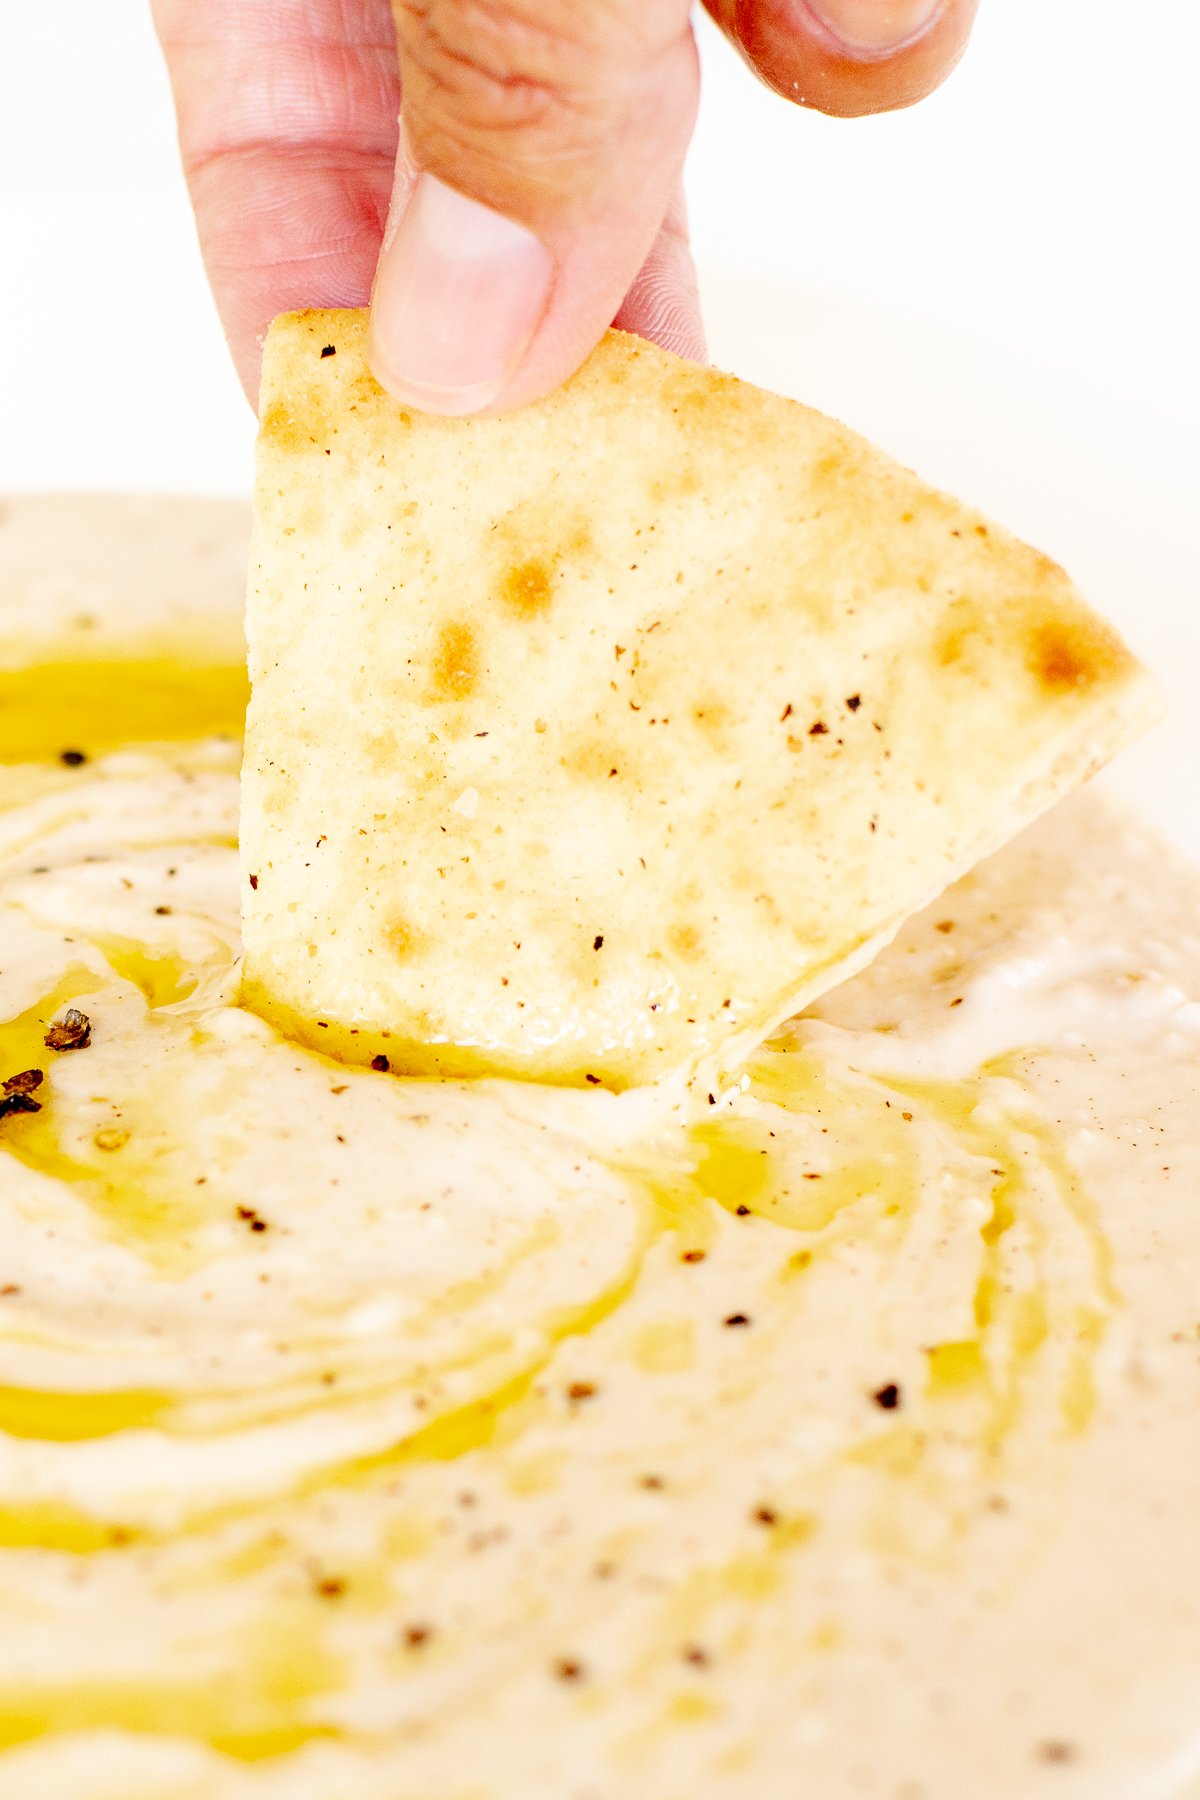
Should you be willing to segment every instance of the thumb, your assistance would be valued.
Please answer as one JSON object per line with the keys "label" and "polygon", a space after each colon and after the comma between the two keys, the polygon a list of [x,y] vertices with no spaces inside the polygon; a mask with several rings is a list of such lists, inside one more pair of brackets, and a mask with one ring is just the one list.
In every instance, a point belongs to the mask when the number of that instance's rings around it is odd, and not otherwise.
{"label": "thumb", "polygon": [[369,347],[374,374],[396,396],[426,410],[460,415],[516,407],[558,386],[581,363],[613,318],[654,244],[672,203],[695,116],[699,73],[685,0],[394,0],[401,70],[402,119],[392,204],[373,290]]}

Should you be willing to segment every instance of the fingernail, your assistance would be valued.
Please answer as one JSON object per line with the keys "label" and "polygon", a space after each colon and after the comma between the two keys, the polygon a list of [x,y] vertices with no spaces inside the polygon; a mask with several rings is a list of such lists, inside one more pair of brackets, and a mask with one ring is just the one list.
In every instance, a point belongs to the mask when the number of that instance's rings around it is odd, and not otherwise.
{"label": "fingernail", "polygon": [[380,259],[371,302],[369,358],[378,381],[398,397],[423,410],[458,416],[481,411],[499,395],[520,363],[546,309],[555,270],[549,252],[530,231],[423,172],[416,177],[400,219],[391,222]]}
{"label": "fingernail", "polygon": [[897,49],[921,33],[941,9],[944,0],[808,0],[811,11],[840,42],[851,50],[878,53]]}

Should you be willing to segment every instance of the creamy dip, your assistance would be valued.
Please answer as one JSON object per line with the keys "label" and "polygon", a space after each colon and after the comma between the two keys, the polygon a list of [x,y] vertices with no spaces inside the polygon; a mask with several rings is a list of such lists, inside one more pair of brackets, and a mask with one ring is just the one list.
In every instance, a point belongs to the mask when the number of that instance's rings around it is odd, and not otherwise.
{"label": "creamy dip", "polygon": [[[0,1796],[448,1800],[794,1800],[1188,1796],[1200,1780],[1200,877],[1097,796],[1072,801],[946,896],[874,964],[762,1050],[736,1089],[686,1124],[644,1096],[405,1081],[298,1049],[238,1005],[236,572],[243,519],[233,508],[19,502],[0,527],[0,1081],[40,1071],[0,1130]],[[71,1006],[86,1015],[91,1041],[56,1051],[44,1039]]]}

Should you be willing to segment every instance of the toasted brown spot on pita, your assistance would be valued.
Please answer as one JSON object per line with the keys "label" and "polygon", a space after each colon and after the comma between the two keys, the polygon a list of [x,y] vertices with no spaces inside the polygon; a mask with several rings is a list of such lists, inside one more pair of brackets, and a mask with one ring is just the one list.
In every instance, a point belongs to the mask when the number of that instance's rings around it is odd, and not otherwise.
{"label": "toasted brown spot on pita", "polygon": [[595,546],[591,521],[584,510],[565,510],[561,502],[553,503],[542,497],[523,500],[496,519],[492,528],[495,535],[497,558],[495,578],[500,595],[520,612],[542,610],[553,598],[553,582],[564,561],[578,563],[593,554]]}
{"label": "toasted brown spot on pita", "polygon": [[321,533],[325,527],[325,509],[318,499],[312,499],[300,508],[297,515],[297,530],[303,538],[311,538]]}
{"label": "toasted brown spot on pita", "polygon": [[502,578],[500,590],[501,597],[514,612],[524,616],[535,616],[548,610],[552,599],[552,574],[542,559],[531,559],[509,567]]}
{"label": "toasted brown spot on pita", "polygon": [[364,731],[361,741],[365,760],[374,768],[380,770],[386,770],[395,768],[398,751],[394,734],[384,731],[378,732]]}
{"label": "toasted brown spot on pita", "polygon": [[261,429],[263,437],[270,440],[273,448],[288,452],[296,452],[308,449],[317,441],[311,429],[311,411],[303,418],[297,417],[286,400],[270,404],[263,417]]}
{"label": "toasted brown spot on pita", "polygon": [[433,664],[434,685],[439,696],[454,699],[466,698],[474,690],[478,677],[478,649],[475,631],[467,622],[452,620],[442,627],[437,636]]}
{"label": "toasted brown spot on pita", "polygon": [[628,748],[624,748],[619,758],[615,752],[612,739],[593,734],[579,736],[569,743],[560,761],[565,770],[587,780],[610,780],[615,769],[620,773],[629,774],[633,761]]}
{"label": "toasted brown spot on pita", "polygon": [[811,475],[814,485],[826,484],[833,485],[855,480],[861,471],[863,459],[853,442],[839,442],[817,456],[812,466]]}
{"label": "toasted brown spot on pita", "polygon": [[388,948],[397,959],[406,960],[419,951],[424,944],[424,935],[405,918],[399,914],[391,916],[384,929],[384,940]]}
{"label": "toasted brown spot on pita", "polygon": [[1088,687],[1123,667],[1127,659],[1122,647],[1095,623],[1079,624],[1061,621],[1050,621],[1034,626],[1029,641],[1028,666],[1042,687],[1051,693]]}
{"label": "toasted brown spot on pita", "polygon": [[656,503],[677,498],[685,498],[698,492],[700,488],[700,478],[696,468],[691,462],[685,462],[671,469],[670,474],[652,481],[649,488],[649,496]]}
{"label": "toasted brown spot on pita", "polygon": [[720,740],[724,735],[729,721],[730,711],[728,705],[718,697],[712,696],[703,699],[692,707],[691,714],[693,721],[706,736],[715,741]]}
{"label": "toasted brown spot on pita", "polygon": [[687,961],[697,960],[703,949],[702,935],[693,923],[683,922],[672,926],[667,933],[668,946],[677,956]]}
{"label": "toasted brown spot on pita", "polygon": [[286,778],[286,770],[280,770],[281,779],[275,786],[264,786],[261,804],[264,816],[274,818],[288,815],[294,810],[295,796],[293,788]]}
{"label": "toasted brown spot on pita", "polygon": [[970,628],[959,625],[954,625],[945,630],[934,642],[934,660],[940,667],[949,668],[962,663],[971,640],[979,634]]}

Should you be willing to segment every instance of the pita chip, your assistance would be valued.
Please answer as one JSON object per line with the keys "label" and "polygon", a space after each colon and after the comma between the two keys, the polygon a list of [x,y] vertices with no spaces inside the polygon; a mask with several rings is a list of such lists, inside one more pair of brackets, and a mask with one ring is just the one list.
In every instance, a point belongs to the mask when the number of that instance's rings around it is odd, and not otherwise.
{"label": "pita chip", "polygon": [[1054,564],[818,413],[614,332],[562,390],[517,414],[462,422],[403,409],[368,374],[363,313],[311,312],[277,319],[266,343],[248,618],[251,684],[242,815],[246,1000],[294,1037],[346,1058],[424,1075],[501,1074],[618,1088],[672,1077],[717,1082],[774,1026],[872,958],[903,921],[1101,764],[1159,710],[1150,679]]}

